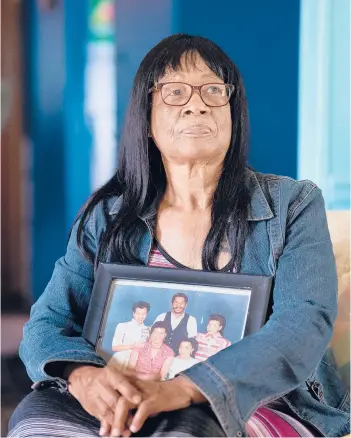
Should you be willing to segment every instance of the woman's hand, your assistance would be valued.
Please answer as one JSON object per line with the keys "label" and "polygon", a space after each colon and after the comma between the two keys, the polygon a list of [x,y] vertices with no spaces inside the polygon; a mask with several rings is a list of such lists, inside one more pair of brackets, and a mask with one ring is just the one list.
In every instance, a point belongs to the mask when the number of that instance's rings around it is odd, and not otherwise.
{"label": "woman's hand", "polygon": [[110,427],[114,424],[115,418],[119,409],[124,412],[127,405],[129,410],[131,406],[136,407],[141,401],[141,393],[131,382],[127,377],[112,367],[96,368],[98,367],[82,365],[83,366],[74,367],[68,376],[68,380],[69,384],[68,388],[70,393],[75,397],[86,411],[91,415],[97,418],[101,423],[100,435],[103,435],[110,430]]}
{"label": "woman's hand", "polygon": [[117,422],[115,422],[112,436],[119,436],[118,433],[126,436],[124,431],[126,423],[132,433],[136,433],[141,429],[148,417],[155,415],[162,412],[172,411],[185,408],[192,404],[203,403],[207,400],[192,382],[184,377],[180,376],[168,381],[154,381],[136,380],[135,383],[142,395],[142,401],[137,408],[132,420],[128,416],[130,411],[126,409],[122,412]]}
{"label": "woman's hand", "polygon": [[[117,405],[115,406],[113,424],[112,422],[111,427],[101,428],[100,431],[100,435],[107,435],[111,437],[118,437],[122,435],[124,437],[129,437],[131,434],[130,427],[132,423],[133,417],[131,411],[138,407],[134,404],[130,403],[127,399],[122,396],[118,399]],[[160,373],[140,373],[130,370],[126,370],[124,373],[125,376],[130,379],[132,383],[136,386],[138,384],[135,382],[146,381],[151,381],[155,382],[160,380]]]}

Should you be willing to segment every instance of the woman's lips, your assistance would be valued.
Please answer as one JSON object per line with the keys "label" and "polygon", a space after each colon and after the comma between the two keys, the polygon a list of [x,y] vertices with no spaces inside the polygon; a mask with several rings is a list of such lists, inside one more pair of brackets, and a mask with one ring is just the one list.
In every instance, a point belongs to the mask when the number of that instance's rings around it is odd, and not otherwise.
{"label": "woman's lips", "polygon": [[197,137],[206,136],[210,134],[211,133],[211,129],[208,126],[204,125],[195,125],[191,126],[182,130],[182,134],[184,134],[188,136],[192,136]]}

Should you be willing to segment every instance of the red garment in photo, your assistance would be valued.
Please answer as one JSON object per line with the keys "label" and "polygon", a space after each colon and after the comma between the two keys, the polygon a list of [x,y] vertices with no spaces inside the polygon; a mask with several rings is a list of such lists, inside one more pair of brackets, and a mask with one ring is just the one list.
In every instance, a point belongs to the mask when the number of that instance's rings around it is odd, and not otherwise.
{"label": "red garment in photo", "polygon": [[135,369],[137,372],[150,373],[155,373],[160,372],[162,367],[164,363],[167,358],[174,357],[174,351],[164,343],[153,359],[152,357],[152,350],[151,343],[147,341],[143,346],[133,349],[139,352],[138,358]]}

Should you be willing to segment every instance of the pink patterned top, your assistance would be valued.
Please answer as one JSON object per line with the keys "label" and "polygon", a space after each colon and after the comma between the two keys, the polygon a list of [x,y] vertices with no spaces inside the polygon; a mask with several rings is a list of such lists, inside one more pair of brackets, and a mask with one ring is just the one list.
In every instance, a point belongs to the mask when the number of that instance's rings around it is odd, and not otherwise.
{"label": "pink patterned top", "polygon": [[154,358],[152,358],[152,348],[150,342],[146,342],[146,343],[140,346],[134,348],[133,351],[138,351],[139,354],[135,369],[137,372],[150,373],[156,373],[160,372],[164,362],[167,358],[174,357],[174,353],[172,349],[166,345],[163,345]]}

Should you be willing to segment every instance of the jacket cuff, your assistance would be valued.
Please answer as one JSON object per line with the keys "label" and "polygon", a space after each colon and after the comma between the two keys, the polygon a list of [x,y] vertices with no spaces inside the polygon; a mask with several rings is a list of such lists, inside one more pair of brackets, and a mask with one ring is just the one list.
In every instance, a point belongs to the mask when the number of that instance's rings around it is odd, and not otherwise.
{"label": "jacket cuff", "polygon": [[106,362],[99,356],[93,353],[87,352],[86,353],[79,350],[70,350],[63,352],[57,353],[51,356],[40,364],[38,372],[39,379],[32,384],[32,389],[38,390],[39,389],[44,389],[48,387],[53,387],[60,390],[60,392],[67,392],[68,388],[68,384],[63,373],[65,366],[71,363],[101,367],[105,366]]}
{"label": "jacket cuff", "polygon": [[238,409],[233,389],[229,381],[212,365],[207,362],[203,362],[184,371],[179,374],[190,380],[207,399],[222,428],[228,437],[236,436],[241,437],[246,436],[245,422],[243,420]]}

